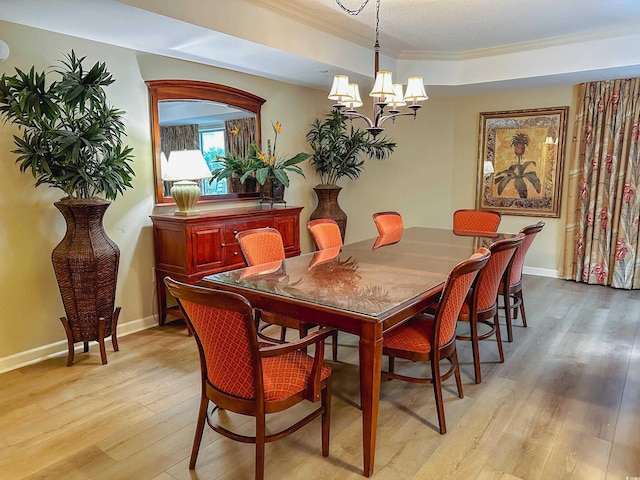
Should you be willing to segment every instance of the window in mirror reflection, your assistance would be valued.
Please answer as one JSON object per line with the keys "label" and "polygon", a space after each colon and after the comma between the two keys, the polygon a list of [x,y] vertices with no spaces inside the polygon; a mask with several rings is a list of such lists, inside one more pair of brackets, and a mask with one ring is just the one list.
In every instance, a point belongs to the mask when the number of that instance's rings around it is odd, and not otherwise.
{"label": "window in mirror reflection", "polygon": [[[248,154],[249,145],[255,138],[256,123],[254,114],[219,103],[204,101],[179,101],[168,100],[159,102],[161,158],[169,158],[172,150],[201,150],[210,171],[223,167],[224,157],[244,157]],[[245,192],[237,180],[231,178],[218,181],[209,178],[198,180],[203,195],[225,194],[235,192]],[[169,196],[172,183],[164,181],[163,192],[165,196]]]}

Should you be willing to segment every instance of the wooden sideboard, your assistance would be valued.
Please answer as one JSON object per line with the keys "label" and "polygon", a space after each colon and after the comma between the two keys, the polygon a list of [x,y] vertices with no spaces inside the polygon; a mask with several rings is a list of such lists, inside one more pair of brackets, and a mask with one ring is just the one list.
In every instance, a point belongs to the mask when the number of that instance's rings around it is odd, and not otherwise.
{"label": "wooden sideboard", "polygon": [[300,255],[300,213],[303,207],[275,207],[271,208],[256,206],[252,207],[203,212],[197,216],[178,216],[171,213],[152,215],[155,256],[155,274],[159,324],[164,325],[167,314],[183,317],[177,306],[167,307],[167,295],[163,280],[165,276],[170,276],[176,280],[192,284],[197,282],[207,275],[246,266],[235,236],[240,231],[254,228],[271,227],[278,229],[282,235],[287,257]]}

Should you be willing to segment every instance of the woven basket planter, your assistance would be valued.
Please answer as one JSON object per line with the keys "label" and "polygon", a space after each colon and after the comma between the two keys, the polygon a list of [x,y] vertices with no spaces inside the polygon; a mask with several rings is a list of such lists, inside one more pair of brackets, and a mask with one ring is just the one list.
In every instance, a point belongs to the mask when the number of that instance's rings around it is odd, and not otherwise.
{"label": "woven basket planter", "polygon": [[320,185],[313,188],[318,200],[317,208],[310,214],[310,220],[325,218],[332,219],[338,224],[343,242],[344,242],[347,220],[347,215],[340,207],[338,203],[338,196],[342,188],[338,186]]}
{"label": "woven basket planter", "polygon": [[98,199],[87,200],[65,200],[54,203],[65,219],[67,227],[65,236],[52,252],[52,261],[67,317],[61,318],[68,340],[68,365],[72,365],[74,358],[74,343],[84,342],[84,352],[88,351],[88,341],[97,341],[100,346],[102,364],[107,363],[104,339],[111,336],[114,350],[118,350],[116,330],[120,307],[114,309],[115,295],[120,252],[118,247],[106,234],[103,227],[103,216],[111,202]]}

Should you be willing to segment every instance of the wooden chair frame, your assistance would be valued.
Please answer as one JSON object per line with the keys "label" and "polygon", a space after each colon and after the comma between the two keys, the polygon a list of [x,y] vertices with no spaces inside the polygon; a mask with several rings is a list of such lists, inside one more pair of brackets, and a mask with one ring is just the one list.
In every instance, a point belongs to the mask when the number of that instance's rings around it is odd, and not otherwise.
{"label": "wooden chair frame", "polygon": [[[464,398],[456,347],[455,333],[446,344],[438,346],[432,344],[430,352],[416,352],[399,349],[390,348],[383,345],[383,355],[389,356],[389,370],[382,372],[383,377],[421,384],[432,384],[434,392],[440,430],[441,435],[446,433],[446,425],[442,392],[442,383],[454,374],[459,398]],[[467,274],[480,271],[486,264],[490,255],[489,250],[481,247],[473,257],[460,263],[452,269],[448,276],[437,308],[434,316],[433,327],[433,343],[439,343],[441,325],[447,302],[451,296],[458,278]],[[413,377],[395,373],[395,357],[415,361],[429,361],[431,368],[431,378],[426,378]],[[440,373],[440,362],[443,358],[450,362],[450,368],[444,373]]]}
{"label": "wooden chair frame", "polygon": [[[298,341],[285,344],[259,347],[252,307],[246,299],[240,295],[177,282],[166,276],[164,280],[170,293],[175,297],[194,336],[198,347],[201,371],[201,397],[194,441],[189,466],[190,470],[195,468],[204,428],[205,422],[215,431],[238,442],[256,444],[255,469],[255,478],[261,480],[264,476],[265,444],[286,437],[318,417],[322,417],[322,454],[326,457],[329,453],[330,411],[330,376],[321,381],[323,363],[324,341],[331,333],[331,329],[321,329]],[[248,399],[229,394],[213,385],[209,379],[204,345],[200,336],[183,305],[183,301],[239,312],[243,317],[245,327],[248,333],[255,381],[255,397]],[[278,401],[266,401],[263,381],[262,359],[282,355],[296,351],[304,351],[313,344],[315,348],[309,386],[302,392]],[[266,434],[266,414],[283,411],[304,400],[315,402],[320,400],[321,405],[296,423],[277,432]],[[212,412],[219,408],[241,414],[256,417],[256,436],[240,435],[218,424],[214,423],[207,411],[210,401],[216,405]]]}

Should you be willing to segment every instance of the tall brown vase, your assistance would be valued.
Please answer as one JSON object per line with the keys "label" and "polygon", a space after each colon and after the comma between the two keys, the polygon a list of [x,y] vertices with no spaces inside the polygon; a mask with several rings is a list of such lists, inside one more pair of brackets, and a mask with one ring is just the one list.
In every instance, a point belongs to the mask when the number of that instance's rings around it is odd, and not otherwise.
{"label": "tall brown vase", "polygon": [[68,340],[68,367],[74,363],[74,343],[84,342],[84,351],[88,352],[88,341],[95,341],[99,342],[102,365],[107,363],[104,339],[111,335],[114,351],[118,350],[116,330],[120,307],[114,308],[116,285],[120,252],[118,247],[106,234],[103,227],[103,216],[111,202],[98,199],[87,200],[63,200],[54,204],[62,214],[66,222],[67,228],[65,236],[52,252],[52,261],[67,317],[60,317]]}
{"label": "tall brown vase", "polygon": [[335,220],[340,229],[342,240],[344,242],[347,220],[347,215],[340,207],[338,203],[338,196],[341,190],[340,186],[317,185],[313,189],[318,199],[318,204],[316,208],[310,216],[310,220],[325,218],[327,218]]}

